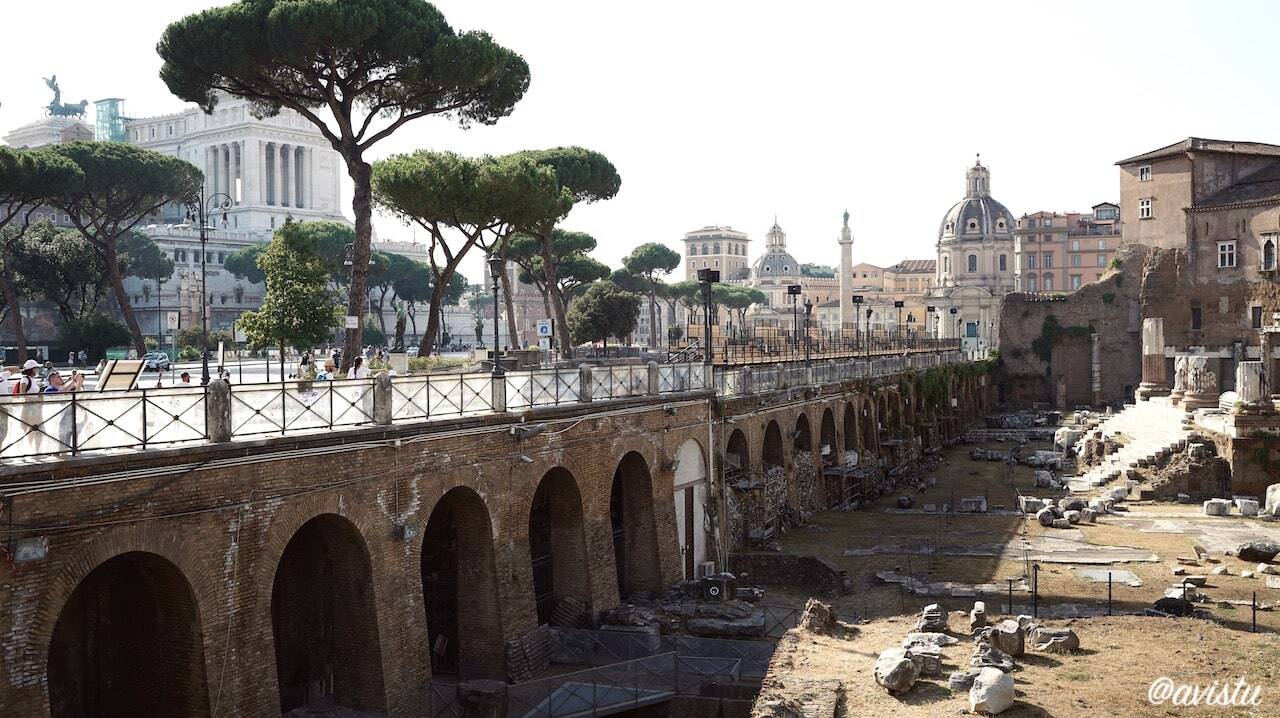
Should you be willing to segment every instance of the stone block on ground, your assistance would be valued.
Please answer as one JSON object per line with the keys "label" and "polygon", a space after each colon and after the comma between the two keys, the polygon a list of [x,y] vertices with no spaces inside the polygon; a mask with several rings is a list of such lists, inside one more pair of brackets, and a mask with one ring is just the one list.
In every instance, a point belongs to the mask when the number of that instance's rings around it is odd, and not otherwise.
{"label": "stone block on ground", "polygon": [[969,615],[970,620],[969,623],[971,633],[978,628],[986,627],[987,623],[985,608],[985,602],[981,601],[975,601],[974,605]]}
{"label": "stone block on ground", "polygon": [[1079,498],[1066,497],[1059,500],[1058,505],[1064,512],[1072,510],[1076,510],[1077,511],[1087,507],[1087,505],[1085,501]]}
{"label": "stone block on ground", "polygon": [[1235,503],[1241,516],[1250,517],[1256,517],[1259,513],[1259,502],[1251,499],[1238,499]]}
{"label": "stone block on ground", "polygon": [[1005,672],[1012,671],[1015,665],[1013,658],[992,646],[990,642],[985,640],[978,643],[973,654],[970,659],[970,666],[976,668],[993,667]]}
{"label": "stone block on ground", "polygon": [[958,643],[958,639],[944,633],[936,632],[913,632],[907,634],[902,643],[902,648],[914,651],[918,649],[926,651],[932,649],[940,650],[945,647]]}
{"label": "stone block on ground", "polygon": [[1240,559],[1247,562],[1268,562],[1274,559],[1280,552],[1280,544],[1266,541],[1254,541],[1244,543],[1237,547],[1234,553]]}
{"label": "stone block on ground", "polygon": [[1035,514],[1043,508],[1045,504],[1044,501],[1036,497],[1019,495],[1018,498],[1018,503],[1020,511],[1025,514]]}
{"label": "stone block on ground", "polygon": [[1064,529],[1070,528],[1071,525],[1067,518],[1055,518],[1051,523],[1051,527],[1055,528]]}
{"label": "stone block on ground", "polygon": [[1080,511],[1081,521],[1088,523],[1092,523],[1096,522],[1097,516],[1097,512],[1090,508],[1087,508]]}
{"label": "stone block on ground", "polygon": [[1229,515],[1231,505],[1230,501],[1223,499],[1210,499],[1203,502],[1203,515],[1208,516],[1225,516]]}
{"label": "stone block on ground", "polygon": [[951,673],[948,678],[948,688],[953,692],[957,693],[961,691],[966,691],[970,689],[976,677],[981,673],[981,669],[975,668],[960,670]]}
{"label": "stone block on ground", "polygon": [[1008,709],[1013,705],[1015,696],[1014,679],[1006,673],[994,668],[984,668],[974,679],[969,694],[971,712],[989,715],[996,715]]}
{"label": "stone block on ground", "polygon": [[917,622],[916,629],[919,632],[930,633],[939,633],[947,631],[947,616],[937,603],[927,605],[923,610],[920,617]]}
{"label": "stone block on ground", "polygon": [[1264,499],[1264,509],[1266,513],[1273,516],[1280,515],[1280,483],[1267,486]]}
{"label": "stone block on ground", "polygon": [[971,496],[969,497],[961,497],[959,501],[958,511],[962,513],[984,513],[988,511],[987,500],[985,496]]}
{"label": "stone block on ground", "polygon": [[1257,574],[1267,574],[1280,575],[1280,568],[1275,565],[1266,563],[1259,563],[1256,567],[1254,573]]}
{"label": "stone block on ground", "polygon": [[1033,647],[1036,651],[1055,653],[1066,653],[1079,649],[1080,643],[1077,634],[1069,628],[1057,628],[1041,627],[1036,630],[1033,639]]}
{"label": "stone block on ground", "polygon": [[994,625],[988,637],[993,647],[1014,658],[1022,656],[1025,648],[1025,637],[1021,626],[1018,621],[1011,619],[1006,619]]}
{"label": "stone block on ground", "polygon": [[878,655],[874,668],[874,676],[876,683],[892,693],[902,693],[910,690],[920,675],[919,665],[911,658],[911,652],[897,647],[887,649]]}
{"label": "stone block on ground", "polygon": [[797,626],[798,630],[818,635],[832,636],[839,638],[849,638],[858,632],[856,627],[838,619],[832,610],[830,605],[811,597],[807,603],[805,609]]}
{"label": "stone block on ground", "polygon": [[1078,510],[1066,510],[1064,513],[1064,517],[1070,525],[1075,525],[1080,523],[1082,519],[1082,513]]}
{"label": "stone block on ground", "polygon": [[1037,512],[1036,519],[1041,526],[1048,527],[1052,526],[1053,522],[1056,518],[1052,508],[1046,507]]}

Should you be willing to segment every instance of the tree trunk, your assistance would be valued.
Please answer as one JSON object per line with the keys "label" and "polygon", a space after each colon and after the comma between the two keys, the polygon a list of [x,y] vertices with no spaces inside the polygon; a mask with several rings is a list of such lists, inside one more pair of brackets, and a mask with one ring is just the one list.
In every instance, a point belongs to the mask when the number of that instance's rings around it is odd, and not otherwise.
{"label": "tree trunk", "polygon": [[451,269],[446,268],[433,288],[429,303],[428,323],[419,343],[419,356],[430,356],[440,328],[440,321],[441,313],[438,309],[447,289],[448,278],[452,273]]}
{"label": "tree trunk", "polygon": [[349,369],[355,356],[360,353],[362,345],[362,322],[367,294],[367,275],[371,252],[371,166],[363,160],[358,151],[350,150],[343,155],[354,183],[352,205],[355,218],[355,236],[352,258],[351,278],[349,287],[347,315],[361,318],[354,329],[346,329],[341,371]]}
{"label": "tree trunk", "polygon": [[[117,305],[131,334],[139,359],[146,354],[144,339],[123,285],[123,278],[121,274],[116,254],[116,245],[115,238],[111,238],[105,245],[104,259]],[[202,286],[201,295],[201,317],[205,316],[203,302],[208,301]]]}
{"label": "tree trunk", "polygon": [[514,343],[517,348],[524,348],[524,337],[519,335],[516,322],[510,277],[507,272],[507,264],[504,252],[499,255],[503,260],[503,269],[500,279],[507,319],[509,335],[509,343]]}
{"label": "tree trunk", "polygon": [[406,313],[411,323],[413,335],[417,336],[416,321],[416,308],[413,303],[409,303],[406,309]]}
{"label": "tree trunk", "polygon": [[379,299],[376,306],[377,308],[377,317],[380,329],[385,337],[386,333],[386,329],[384,315],[383,317],[384,304],[387,292],[386,290],[382,290],[380,293]]}
{"label": "tree trunk", "polygon": [[572,348],[565,316],[565,305],[559,288],[556,265],[551,253],[551,228],[540,237],[540,245],[544,277],[546,286],[549,293],[557,331],[561,344],[561,357],[569,360],[572,356]]}
{"label": "tree trunk", "polygon": [[658,325],[656,311],[656,289],[652,283],[649,294],[649,322],[650,326],[649,339],[649,349],[658,349]]}
{"label": "tree trunk", "polygon": [[[3,296],[10,317],[18,352],[18,364],[24,363],[27,358],[27,345],[24,333],[20,308],[20,300],[17,293],[8,277],[4,272],[0,272],[0,292]],[[0,353],[0,359],[2,359],[2,353]]]}

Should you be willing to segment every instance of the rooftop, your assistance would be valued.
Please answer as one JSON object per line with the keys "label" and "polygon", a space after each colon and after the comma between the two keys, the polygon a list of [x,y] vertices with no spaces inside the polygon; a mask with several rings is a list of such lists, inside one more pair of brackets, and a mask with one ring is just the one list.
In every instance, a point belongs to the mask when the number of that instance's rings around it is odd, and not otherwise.
{"label": "rooftop", "polygon": [[1280,159],[1195,204],[1190,208],[1192,211],[1202,209],[1215,209],[1243,205],[1280,203]]}
{"label": "rooftop", "polygon": [[1190,137],[1173,144],[1126,159],[1118,161],[1117,166],[1136,162],[1152,160],[1197,151],[1216,152],[1234,154],[1271,156],[1280,157],[1280,146],[1266,143],[1229,141]]}
{"label": "rooftop", "polygon": [[922,273],[933,274],[936,270],[936,260],[932,259],[907,259],[885,269],[884,271],[900,274]]}

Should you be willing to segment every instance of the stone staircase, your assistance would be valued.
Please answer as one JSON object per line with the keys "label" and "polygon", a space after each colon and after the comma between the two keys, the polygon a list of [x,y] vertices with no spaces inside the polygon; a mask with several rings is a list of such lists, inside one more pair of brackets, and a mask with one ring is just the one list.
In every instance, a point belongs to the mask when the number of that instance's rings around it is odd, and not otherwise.
{"label": "stone staircase", "polygon": [[1104,436],[1117,436],[1122,445],[1117,451],[1106,456],[1100,464],[1075,477],[1067,477],[1067,483],[1072,491],[1086,492],[1127,476],[1128,470],[1157,464],[1172,454],[1185,448],[1190,430],[1185,420],[1186,415],[1180,408],[1171,406],[1167,397],[1154,397],[1149,400],[1127,405],[1122,411],[1098,426],[1094,431],[1101,430]]}

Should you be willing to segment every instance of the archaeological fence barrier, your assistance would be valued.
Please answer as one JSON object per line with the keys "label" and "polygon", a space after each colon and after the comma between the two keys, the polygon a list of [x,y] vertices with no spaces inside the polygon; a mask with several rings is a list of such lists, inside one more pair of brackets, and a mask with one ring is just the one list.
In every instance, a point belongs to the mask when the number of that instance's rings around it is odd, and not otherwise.
{"label": "archaeological fence barrier", "polygon": [[902,372],[973,361],[977,355],[953,349],[897,355],[746,367],[711,366],[699,363],[587,366],[492,373],[447,373],[323,381],[290,380],[267,383],[233,384],[219,381],[203,386],[0,397],[0,463],[23,463],[54,457],[312,433],[352,427],[405,424],[649,396],[654,397],[713,389],[718,396],[728,398],[796,387],[889,376]]}

